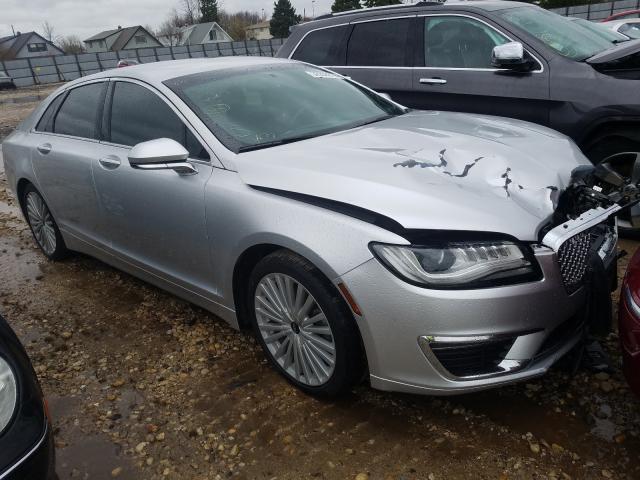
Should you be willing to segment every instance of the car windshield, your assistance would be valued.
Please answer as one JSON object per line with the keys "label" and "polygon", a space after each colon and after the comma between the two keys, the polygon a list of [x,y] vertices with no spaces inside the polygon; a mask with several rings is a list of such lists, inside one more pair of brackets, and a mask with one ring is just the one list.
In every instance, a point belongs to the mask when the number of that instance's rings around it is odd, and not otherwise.
{"label": "car windshield", "polygon": [[594,55],[612,47],[611,41],[596,33],[562,16],[537,7],[518,7],[504,10],[498,13],[506,20],[541,41],[560,54],[573,60],[582,61]]}
{"label": "car windshield", "polygon": [[570,18],[574,23],[580,25],[596,34],[601,36],[612,43],[615,44],[630,40],[631,39],[627,36],[612,30],[606,26],[601,23],[596,23],[585,19],[579,18]]}
{"label": "car windshield", "polygon": [[181,77],[165,82],[200,118],[225,146],[236,153],[288,143],[360,126],[405,113],[405,109],[339,75],[304,64],[284,64],[215,71]]}

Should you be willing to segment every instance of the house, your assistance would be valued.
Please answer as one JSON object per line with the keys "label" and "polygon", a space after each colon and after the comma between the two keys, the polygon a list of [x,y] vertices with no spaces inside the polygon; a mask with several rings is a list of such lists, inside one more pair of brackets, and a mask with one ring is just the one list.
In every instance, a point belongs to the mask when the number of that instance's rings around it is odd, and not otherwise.
{"label": "house", "polygon": [[184,27],[182,30],[182,38],[179,44],[182,45],[193,45],[214,43],[225,42],[229,42],[233,41],[232,37],[225,31],[220,26],[217,22],[208,22]]}
{"label": "house", "polygon": [[210,22],[192,25],[173,30],[167,34],[158,36],[159,40],[166,46],[189,45],[195,45],[216,43],[223,42],[229,42],[233,41],[232,37],[216,22]]}
{"label": "house", "polygon": [[274,37],[270,33],[270,21],[268,20],[252,25],[245,28],[245,34],[247,40],[257,40],[270,39]]}
{"label": "house", "polygon": [[152,47],[159,47],[163,46],[158,39],[141,26],[135,26],[123,28],[119,26],[117,29],[104,31],[85,40],[84,41],[88,53],[92,53]]}
{"label": "house", "polygon": [[22,59],[45,56],[58,55],[63,55],[64,51],[37,33],[33,32],[21,33],[19,32],[15,35],[0,38],[0,60],[5,60]]}

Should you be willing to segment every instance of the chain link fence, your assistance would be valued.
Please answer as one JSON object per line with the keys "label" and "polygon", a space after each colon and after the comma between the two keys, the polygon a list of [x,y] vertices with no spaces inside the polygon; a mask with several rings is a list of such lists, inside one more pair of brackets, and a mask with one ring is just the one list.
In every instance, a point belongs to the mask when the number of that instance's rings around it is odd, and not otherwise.
{"label": "chain link fence", "polygon": [[564,16],[569,16],[582,18],[595,21],[600,21],[616,13],[620,13],[629,10],[640,9],[640,0],[618,0],[618,1],[599,3],[593,3],[575,6],[550,9],[550,11],[557,13]]}
{"label": "chain link fence", "polygon": [[68,81],[105,70],[115,68],[119,60],[131,59],[141,63],[146,63],[178,59],[247,55],[252,56],[274,56],[284,41],[283,39],[269,39],[267,40],[253,40],[184,46],[162,47],[125,50],[113,52],[90,53],[40,57],[12,60],[0,61],[0,70],[13,78],[16,86],[21,87]]}

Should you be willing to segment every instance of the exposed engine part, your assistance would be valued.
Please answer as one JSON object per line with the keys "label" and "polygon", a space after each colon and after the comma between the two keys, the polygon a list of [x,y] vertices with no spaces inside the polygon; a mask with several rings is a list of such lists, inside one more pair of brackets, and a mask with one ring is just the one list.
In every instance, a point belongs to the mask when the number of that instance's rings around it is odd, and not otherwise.
{"label": "exposed engine part", "polygon": [[573,171],[571,184],[565,191],[560,194],[553,221],[554,226],[578,217],[584,212],[598,208],[607,208],[617,204],[623,210],[628,209],[640,201],[640,189],[638,184],[640,180],[639,165],[634,165],[632,178],[626,178],[619,174],[607,163],[602,163],[595,166],[584,166],[577,168]]}

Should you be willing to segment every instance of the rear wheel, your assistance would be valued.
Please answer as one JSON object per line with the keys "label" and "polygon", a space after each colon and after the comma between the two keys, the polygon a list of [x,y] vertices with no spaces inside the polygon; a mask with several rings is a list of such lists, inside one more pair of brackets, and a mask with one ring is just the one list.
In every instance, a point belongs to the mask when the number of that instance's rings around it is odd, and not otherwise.
{"label": "rear wheel", "polygon": [[24,190],[22,199],[22,203],[27,221],[37,244],[44,254],[51,260],[59,260],[65,257],[68,253],[67,249],[58,227],[46,203],[40,194],[33,185],[28,185]]}
{"label": "rear wheel", "polygon": [[334,287],[313,265],[301,257],[284,249],[271,254],[260,261],[251,274],[249,293],[247,300],[253,326],[259,342],[272,365],[292,383],[305,392],[318,396],[333,397],[345,392],[360,378],[363,366],[359,333],[352,315]]}

